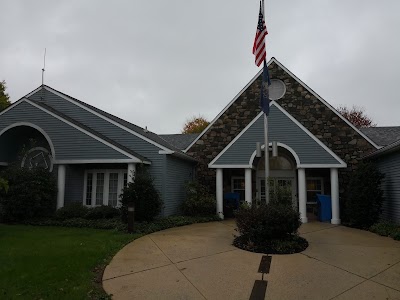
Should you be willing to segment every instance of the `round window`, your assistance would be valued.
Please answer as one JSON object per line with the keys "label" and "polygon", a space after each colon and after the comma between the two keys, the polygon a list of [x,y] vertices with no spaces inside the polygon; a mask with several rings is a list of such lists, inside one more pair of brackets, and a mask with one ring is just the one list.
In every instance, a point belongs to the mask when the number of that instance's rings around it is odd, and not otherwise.
{"label": "round window", "polygon": [[284,82],[278,79],[271,79],[271,84],[269,87],[269,96],[270,100],[277,100],[283,97],[286,91],[286,86]]}

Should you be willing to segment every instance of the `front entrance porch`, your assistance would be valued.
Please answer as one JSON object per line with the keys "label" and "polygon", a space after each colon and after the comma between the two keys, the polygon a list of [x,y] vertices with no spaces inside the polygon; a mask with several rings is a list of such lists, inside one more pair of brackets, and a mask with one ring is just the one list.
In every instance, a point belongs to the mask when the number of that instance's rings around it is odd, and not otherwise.
{"label": "front entrance porch", "polygon": [[[329,168],[316,165],[304,166],[298,163],[299,159],[294,151],[286,145],[280,144],[278,157],[270,157],[269,163],[270,167],[269,189],[271,197],[277,189],[284,188],[291,199],[293,207],[299,210],[301,221],[306,224],[310,219],[317,220],[318,207],[316,194],[324,194],[331,195],[332,224],[340,224],[339,205],[339,192],[338,167]],[[225,216],[226,207],[225,195],[229,193],[234,193],[238,195],[241,202],[245,202],[251,205],[258,205],[266,201],[265,192],[265,169],[264,156],[258,158],[252,155],[252,159],[251,167],[239,168],[236,166],[224,166],[224,168],[216,168],[216,182],[217,212],[222,220]]]}

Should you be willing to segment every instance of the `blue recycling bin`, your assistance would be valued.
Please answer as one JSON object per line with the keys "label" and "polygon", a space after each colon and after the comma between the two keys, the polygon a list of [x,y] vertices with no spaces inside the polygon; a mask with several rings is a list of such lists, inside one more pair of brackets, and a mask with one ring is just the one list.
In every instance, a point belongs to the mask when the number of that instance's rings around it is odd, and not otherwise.
{"label": "blue recycling bin", "polygon": [[317,194],[318,205],[319,207],[318,213],[318,217],[319,221],[323,222],[326,221],[330,221],[332,217],[331,200],[331,196],[329,195],[325,195]]}
{"label": "blue recycling bin", "polygon": [[234,216],[234,211],[238,209],[239,207],[240,195],[237,193],[225,193],[224,196],[224,217],[227,218],[233,218]]}

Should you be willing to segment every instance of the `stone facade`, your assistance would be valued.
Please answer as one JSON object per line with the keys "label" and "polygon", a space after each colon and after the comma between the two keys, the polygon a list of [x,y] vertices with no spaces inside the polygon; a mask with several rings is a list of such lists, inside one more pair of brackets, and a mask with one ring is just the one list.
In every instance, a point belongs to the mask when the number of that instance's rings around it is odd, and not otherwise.
{"label": "stone facade", "polygon": [[[301,85],[297,80],[273,61],[269,66],[270,78],[283,80],[286,86],[286,92],[283,98],[276,100],[279,104],[312,133],[347,163],[348,167],[339,171],[340,192],[343,193],[349,178],[349,173],[356,167],[362,156],[367,154],[375,149],[371,144],[308,90]],[[208,169],[208,164],[221,151],[228,145],[231,140],[243,130],[260,111],[259,105],[261,76],[254,81],[199,139],[186,153],[200,160],[197,170],[197,176],[201,182],[209,186],[211,191],[215,191],[215,169]]]}

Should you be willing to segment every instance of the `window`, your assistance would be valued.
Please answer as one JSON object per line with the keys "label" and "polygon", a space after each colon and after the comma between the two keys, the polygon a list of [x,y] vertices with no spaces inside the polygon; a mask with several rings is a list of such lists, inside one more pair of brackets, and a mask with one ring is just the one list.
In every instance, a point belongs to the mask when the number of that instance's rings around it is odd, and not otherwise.
{"label": "window", "polygon": [[240,196],[240,200],[245,200],[245,181],[244,177],[233,177],[232,180],[232,192],[234,193],[238,193]]}
{"label": "window", "polygon": [[323,186],[323,182],[322,178],[307,178],[307,202],[315,203],[317,202],[317,198],[316,195],[319,194],[323,194],[324,192]]}
{"label": "window", "polygon": [[116,208],[119,204],[119,198],[122,192],[123,188],[126,184],[127,180],[127,174],[126,170],[87,170],[85,173],[84,185],[83,202],[86,206],[93,206],[108,205]]}
{"label": "window", "polygon": [[96,205],[102,205],[103,203],[104,185],[104,173],[97,173],[96,188]]}
{"label": "window", "polygon": [[109,205],[113,207],[117,206],[118,198],[118,173],[110,173],[109,180],[109,186],[108,205]]}

